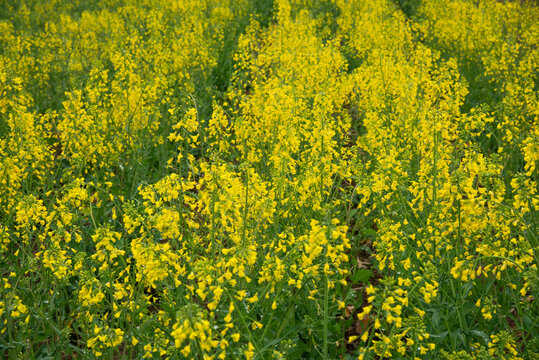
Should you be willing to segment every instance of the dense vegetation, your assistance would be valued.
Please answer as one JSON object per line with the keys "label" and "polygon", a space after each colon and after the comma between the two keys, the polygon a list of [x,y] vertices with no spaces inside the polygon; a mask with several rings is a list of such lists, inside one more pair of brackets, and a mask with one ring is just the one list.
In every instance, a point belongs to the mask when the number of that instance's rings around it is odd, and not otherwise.
{"label": "dense vegetation", "polygon": [[539,7],[526,1],[464,0],[274,0],[135,0],[71,1],[10,0],[0,4],[0,357],[14,359],[241,359],[515,359],[539,359],[538,187],[539,139]]}

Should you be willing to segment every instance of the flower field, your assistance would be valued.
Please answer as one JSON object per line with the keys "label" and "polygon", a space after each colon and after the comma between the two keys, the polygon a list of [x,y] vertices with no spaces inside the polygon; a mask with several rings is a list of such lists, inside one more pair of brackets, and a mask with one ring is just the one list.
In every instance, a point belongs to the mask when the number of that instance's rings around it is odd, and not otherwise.
{"label": "flower field", "polygon": [[13,0],[0,4],[0,359],[435,359],[458,360],[539,359],[539,94],[539,5],[531,1],[462,0],[139,0],[67,1]]}

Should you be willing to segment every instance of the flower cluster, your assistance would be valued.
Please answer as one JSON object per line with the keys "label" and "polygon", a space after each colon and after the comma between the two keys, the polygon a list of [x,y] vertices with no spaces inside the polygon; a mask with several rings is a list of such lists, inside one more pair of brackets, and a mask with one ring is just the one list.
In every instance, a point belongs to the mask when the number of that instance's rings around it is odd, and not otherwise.
{"label": "flower cluster", "polygon": [[483,0],[361,1],[329,0],[185,0],[73,2],[60,0],[45,4],[39,1],[11,2],[0,10],[0,355],[9,358],[287,359],[320,358],[531,359],[539,355],[539,257],[538,218],[539,118],[537,90],[539,63],[539,7],[532,2]]}

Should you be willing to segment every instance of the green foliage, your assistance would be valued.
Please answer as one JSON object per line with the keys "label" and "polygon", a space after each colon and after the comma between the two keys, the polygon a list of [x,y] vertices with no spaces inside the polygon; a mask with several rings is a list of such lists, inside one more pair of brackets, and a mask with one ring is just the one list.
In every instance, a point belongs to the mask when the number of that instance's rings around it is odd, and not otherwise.
{"label": "green foliage", "polygon": [[108,358],[235,359],[383,359],[536,359],[539,353],[538,190],[539,135],[537,99],[539,10],[535,3],[456,0],[344,0],[67,1],[4,1],[0,14],[0,357],[12,359]]}

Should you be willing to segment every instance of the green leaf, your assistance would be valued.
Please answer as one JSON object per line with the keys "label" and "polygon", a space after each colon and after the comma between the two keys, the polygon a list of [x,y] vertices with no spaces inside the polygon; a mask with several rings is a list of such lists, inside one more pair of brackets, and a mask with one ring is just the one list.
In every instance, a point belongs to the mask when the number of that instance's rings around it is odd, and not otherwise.
{"label": "green leaf", "polygon": [[479,338],[483,341],[485,346],[489,346],[488,345],[490,341],[489,337],[482,331],[478,330],[471,330],[471,334]]}
{"label": "green leaf", "polygon": [[377,236],[377,231],[373,230],[375,229],[368,228],[367,229],[363,229],[362,231],[364,235],[369,236]]}
{"label": "green leaf", "polygon": [[358,282],[366,283],[371,277],[373,275],[372,272],[366,269],[359,269],[354,272],[354,273],[351,278],[352,282],[355,283],[360,283]]}

